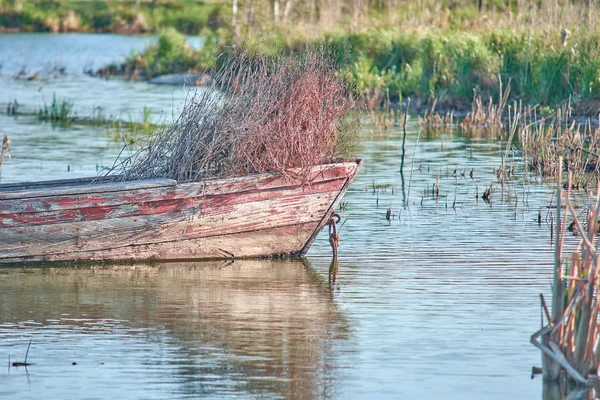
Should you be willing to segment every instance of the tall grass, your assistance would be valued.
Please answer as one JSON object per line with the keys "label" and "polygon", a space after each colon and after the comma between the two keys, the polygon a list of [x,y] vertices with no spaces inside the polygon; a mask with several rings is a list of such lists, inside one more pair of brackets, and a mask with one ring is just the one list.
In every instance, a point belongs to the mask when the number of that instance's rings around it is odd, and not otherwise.
{"label": "tall grass", "polygon": [[[500,28],[525,32],[545,32],[549,35],[560,33],[560,29],[567,28],[575,35],[597,29],[595,22],[600,18],[600,9],[596,0],[545,1],[533,0],[490,0],[478,2],[471,0],[397,0],[375,1],[342,0],[325,2],[319,1],[288,1],[254,0],[237,2],[237,12],[235,19],[239,32],[246,33],[266,32],[277,29],[285,31],[287,37],[302,36],[314,39],[322,36],[326,31],[339,30],[354,32],[372,28],[389,30],[401,27],[404,31],[421,32],[429,30],[466,31],[477,34]],[[0,25],[11,26],[11,22],[25,30],[48,30],[49,20],[56,20],[60,25],[67,15],[73,12],[81,30],[92,31],[112,31],[124,23],[130,24],[141,15],[152,31],[171,27],[188,34],[197,34],[205,29],[232,28],[232,2],[228,0],[214,0],[203,2],[191,0],[164,0],[128,2],[72,0],[30,0],[26,1],[6,0],[0,3]]]}
{"label": "tall grass", "polygon": [[368,99],[373,93],[389,91],[392,100],[402,100],[402,96],[418,96],[424,99],[454,97],[468,103],[474,99],[473,94],[498,101],[500,97],[499,86],[511,87],[511,98],[523,100],[527,103],[547,105],[557,105],[571,98],[590,99],[600,95],[600,57],[599,34],[571,39],[567,46],[562,46],[560,37],[550,41],[542,34],[533,34],[499,29],[479,35],[461,32],[430,31],[423,34],[408,33],[401,30],[369,30],[348,35],[338,34],[326,37],[325,42],[344,56],[337,60],[342,64],[346,64],[351,71],[357,86]]}
{"label": "tall grass", "polygon": [[[557,106],[572,98],[573,103],[594,101],[600,97],[600,30],[594,22],[600,19],[600,10],[596,1],[541,2],[528,0],[486,1],[477,8],[477,2],[464,0],[441,0],[360,2],[347,0],[314,6],[304,2],[287,2],[292,5],[285,15],[275,11],[273,1],[255,0],[251,2],[239,2],[235,28],[230,26],[232,19],[230,2],[213,2],[213,25],[209,20],[205,23],[213,29],[205,32],[207,46],[199,51],[188,48],[181,36],[172,29],[162,30],[158,44],[150,47],[142,54],[133,54],[125,65],[110,71],[137,78],[148,79],[164,73],[193,71],[202,72],[211,65],[210,57],[217,43],[231,44],[235,42],[234,32],[251,37],[259,37],[273,45],[262,48],[266,52],[283,47],[285,53],[302,52],[316,44],[324,44],[336,54],[336,64],[348,72],[367,107],[377,107],[385,100],[400,101],[407,96],[416,96],[430,104],[435,97],[439,99],[438,105],[459,104],[467,107],[477,97],[497,101],[500,97],[499,86],[511,87],[511,98],[534,104]],[[185,22],[172,22],[181,31],[190,31]],[[159,26],[157,17],[148,17],[152,26]],[[187,10],[183,0],[173,10]],[[563,38],[562,31],[571,33]]]}
{"label": "tall grass", "polygon": [[[263,46],[261,50],[265,55],[283,49],[284,53],[302,53],[316,44],[327,48],[335,55],[335,61],[358,90],[365,106],[376,109],[385,101],[399,102],[408,96],[415,96],[430,104],[436,98],[443,104],[467,106],[478,98],[498,102],[501,98],[500,87],[511,87],[510,100],[519,100],[525,103],[556,107],[571,99],[574,105],[600,98],[600,33],[590,33],[585,36],[573,37],[563,46],[560,35],[549,37],[542,32],[529,33],[503,29],[498,29],[480,34],[449,31],[408,32],[398,29],[370,29],[356,32],[333,32],[316,41],[287,43],[278,31],[270,32],[262,41]],[[158,43],[149,47],[141,54],[133,54],[123,66],[107,68],[112,73],[121,73],[136,79],[148,79],[161,74],[176,72],[203,72],[213,65],[212,53],[220,37],[208,37],[206,47],[196,51],[186,44],[184,36],[172,29],[161,31]]]}

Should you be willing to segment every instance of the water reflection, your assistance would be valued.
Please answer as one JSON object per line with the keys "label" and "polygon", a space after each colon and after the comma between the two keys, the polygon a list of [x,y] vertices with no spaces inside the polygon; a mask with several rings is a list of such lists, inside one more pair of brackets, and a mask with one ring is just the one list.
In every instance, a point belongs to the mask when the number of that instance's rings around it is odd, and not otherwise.
{"label": "water reflection", "polygon": [[574,386],[563,380],[559,382],[544,381],[543,383],[542,400],[592,400],[598,397],[594,394],[600,392],[600,387],[597,383],[594,388],[580,387]]}
{"label": "water reflection", "polygon": [[79,387],[73,378],[80,377],[87,379],[86,386],[96,388],[99,396],[113,395],[112,390],[134,387],[136,395],[153,397],[154,389],[164,394],[158,397],[241,394],[275,397],[321,397],[335,394],[337,365],[332,353],[334,342],[346,341],[350,335],[350,326],[336,306],[327,282],[314,272],[310,265],[289,261],[237,261],[232,263],[219,262],[39,269],[0,269],[0,359],[6,360],[8,355],[23,354],[30,337],[34,339],[29,360],[37,364],[28,369],[31,379],[28,385],[23,368],[1,371],[10,384],[0,390],[0,396],[18,397],[26,393],[59,396]]}
{"label": "water reflection", "polygon": [[339,262],[337,258],[338,257],[334,257],[330,264],[329,269],[329,287],[331,291],[334,291],[336,287],[336,283],[339,275]]}

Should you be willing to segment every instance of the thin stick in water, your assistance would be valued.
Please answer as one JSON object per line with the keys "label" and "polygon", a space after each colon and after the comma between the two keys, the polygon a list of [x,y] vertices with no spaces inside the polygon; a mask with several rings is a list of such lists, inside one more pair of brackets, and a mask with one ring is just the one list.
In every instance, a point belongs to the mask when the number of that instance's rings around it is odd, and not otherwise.
{"label": "thin stick in water", "polygon": [[410,105],[410,96],[407,100],[407,103],[404,115],[403,126],[403,131],[402,152],[402,156],[401,160],[400,173],[403,174],[403,170],[405,155],[405,148],[407,133],[407,129],[406,131],[407,124],[408,112]]}
{"label": "thin stick in water", "polygon": [[406,201],[406,205],[408,205],[409,201],[410,191],[412,179],[412,176],[414,168],[414,163],[416,155],[416,152],[421,132],[421,128],[419,128],[418,134],[416,140],[413,154],[413,158],[411,164],[411,168],[408,186],[407,196]]}
{"label": "thin stick in water", "polygon": [[30,348],[30,347],[32,340],[31,338],[26,352],[25,361],[24,359],[24,364],[27,364],[27,359]]}

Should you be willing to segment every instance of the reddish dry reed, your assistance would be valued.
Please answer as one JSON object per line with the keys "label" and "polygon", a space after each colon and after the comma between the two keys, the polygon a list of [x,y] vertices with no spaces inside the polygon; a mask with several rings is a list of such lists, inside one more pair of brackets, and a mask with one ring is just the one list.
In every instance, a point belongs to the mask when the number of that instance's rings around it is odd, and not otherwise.
{"label": "reddish dry reed", "polygon": [[222,66],[216,70],[209,85],[198,90],[189,96],[178,119],[171,125],[159,131],[132,157],[124,161],[110,172],[125,180],[145,179],[162,177],[185,181],[197,181],[209,178],[228,178],[255,173],[276,172],[289,175],[290,169],[295,169],[292,175],[303,177],[310,167],[331,161],[346,151],[358,133],[358,120],[348,122],[345,118],[354,103],[354,99],[326,51],[308,52],[301,56],[258,56],[247,49],[233,49],[216,59]]}

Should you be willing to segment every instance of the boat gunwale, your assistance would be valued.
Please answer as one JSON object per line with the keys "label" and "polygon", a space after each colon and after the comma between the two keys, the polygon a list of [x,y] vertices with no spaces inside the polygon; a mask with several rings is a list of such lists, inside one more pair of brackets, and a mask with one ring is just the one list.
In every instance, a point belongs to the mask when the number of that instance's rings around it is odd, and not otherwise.
{"label": "boat gunwale", "polygon": [[[118,192],[123,191],[177,186],[214,184],[220,181],[232,184],[261,178],[265,179],[281,177],[282,173],[272,172],[248,174],[244,176],[229,178],[211,178],[200,181],[178,181],[167,178],[159,178],[119,182],[93,182],[99,180],[106,180],[108,177],[94,177],[67,179],[63,180],[35,181],[0,184],[0,201],[22,199],[49,197],[59,195]],[[363,164],[360,158],[339,158],[326,163],[320,164],[310,167],[310,172],[321,167],[316,176],[333,166],[346,163],[355,163],[359,166]],[[293,175],[303,171],[299,168],[293,168],[288,171]],[[307,180],[306,184],[310,184],[311,180]]]}

